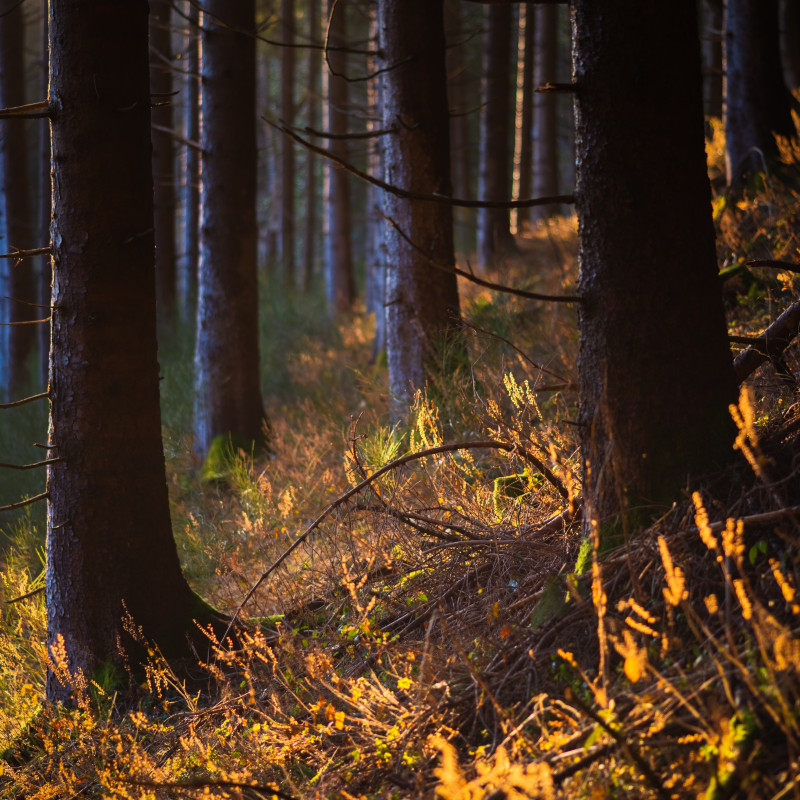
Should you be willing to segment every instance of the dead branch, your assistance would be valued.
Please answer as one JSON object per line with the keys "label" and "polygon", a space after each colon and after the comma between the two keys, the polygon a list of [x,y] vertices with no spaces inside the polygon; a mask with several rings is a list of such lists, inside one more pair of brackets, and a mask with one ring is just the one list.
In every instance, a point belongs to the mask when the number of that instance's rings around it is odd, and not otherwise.
{"label": "dead branch", "polygon": [[64,460],[61,457],[57,458],[49,459],[24,465],[17,465],[0,462],[0,468],[19,470],[26,470],[44,466]]}
{"label": "dead branch", "polygon": [[47,323],[51,321],[51,317],[41,319],[33,320],[25,320],[10,322],[6,322],[0,323],[0,326],[9,326],[26,325],[43,323]]}
{"label": "dead branch", "polygon": [[33,395],[23,399],[4,404],[0,404],[0,410],[20,406],[33,401],[46,398],[49,398],[49,392],[45,392],[39,394]]}
{"label": "dead branch", "polygon": [[49,492],[45,492],[31,498],[4,506],[0,506],[0,512],[13,510],[27,506],[39,501],[44,500],[49,498]]}
{"label": "dead branch", "polygon": [[[0,254],[0,259],[20,259],[42,255],[48,255],[52,253],[51,247],[22,250],[17,250],[7,253]],[[2,118],[1,113],[0,111],[0,118]]]}
{"label": "dead branch", "polygon": [[200,143],[186,138],[181,135],[169,127],[151,123],[151,129],[168,136],[174,140],[186,146],[196,150],[202,153],[202,147]]}
{"label": "dead branch", "polygon": [[360,170],[352,164],[323,148],[317,146],[299,136],[286,126],[274,122],[262,115],[262,120],[272,127],[284,133],[309,150],[328,159],[362,180],[403,199],[442,203],[457,207],[468,208],[484,208],[515,209],[554,204],[571,204],[575,202],[574,195],[565,195],[510,201],[486,201],[461,199],[439,194],[425,194],[412,192],[387,183]]}
{"label": "dead branch", "polygon": [[0,109],[0,119],[9,119],[13,118],[24,119],[47,118],[51,117],[49,102],[46,100],[19,106]]}
{"label": "dead branch", "polygon": [[27,593],[17,597],[4,601],[4,605],[8,605],[20,602],[38,595],[45,591],[45,587],[41,587]]}
{"label": "dead branch", "polygon": [[794,303],[781,314],[757,339],[755,343],[736,357],[734,361],[734,369],[737,380],[740,384],[763,363],[768,360],[776,359],[788,346],[797,334],[800,326],[800,301]]}
{"label": "dead branch", "polygon": [[[324,131],[318,131],[307,126],[302,129],[302,131],[309,135],[330,140],[356,140],[376,138],[385,135],[396,132],[397,128],[393,127],[371,131],[342,133],[338,134]],[[301,130],[297,127],[292,130]]]}

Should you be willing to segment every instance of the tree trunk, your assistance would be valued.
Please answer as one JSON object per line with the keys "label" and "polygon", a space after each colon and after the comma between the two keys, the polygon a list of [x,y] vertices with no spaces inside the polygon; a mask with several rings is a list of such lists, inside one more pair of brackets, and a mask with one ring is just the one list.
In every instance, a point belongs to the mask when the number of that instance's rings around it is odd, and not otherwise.
{"label": "tree trunk", "polygon": [[[327,220],[326,261],[326,292],[329,311],[334,314],[348,310],[352,305],[355,294],[352,248],[351,193],[350,178],[346,171],[330,163],[326,163],[326,183],[328,187],[328,196],[326,204]],[[329,50],[327,54],[328,68],[327,77],[328,131],[335,135],[346,134],[348,130],[348,84],[346,79],[347,59],[344,53]],[[329,11],[328,48],[341,48],[347,46],[346,5],[329,0],[328,7]],[[349,154],[348,142],[344,139],[331,139],[329,146],[331,153],[347,161]]]}
{"label": "tree trunk", "polygon": [[[27,172],[27,131],[29,122],[21,120],[3,120],[0,126],[0,201],[2,208],[0,215],[0,252],[5,253],[33,246]],[[7,364],[2,383],[10,399],[18,399],[18,395],[28,385],[29,377],[27,360],[36,343],[36,325],[16,324],[43,316],[33,305],[37,299],[35,284],[34,262],[26,259],[21,261],[5,260],[2,268],[8,273],[1,300],[8,310],[1,321],[13,324],[4,328],[7,345]],[[7,4],[0,18],[0,109],[25,104],[25,34],[23,8],[19,3]]]}
{"label": "tree trunk", "polygon": [[202,17],[202,75],[200,105],[202,154],[199,286],[195,359],[195,409],[194,428],[198,455],[204,457],[216,436],[231,436],[234,443],[265,444],[265,417],[261,393],[258,335],[258,303],[256,202],[255,69],[254,12],[254,0],[242,0],[234,4],[221,0],[206,0]]}
{"label": "tree trunk", "polygon": [[[403,415],[415,389],[424,387],[429,372],[453,367],[443,357],[446,340],[458,326],[459,300],[455,274],[445,271],[454,265],[451,207],[445,204],[404,199],[386,192],[383,209],[391,221],[386,234],[387,255],[386,302],[387,324],[387,352],[390,398],[395,416]],[[388,183],[419,194],[451,194],[448,113],[442,0],[379,0],[378,11],[380,47],[386,67],[394,67],[383,73],[384,128],[396,126],[395,132],[385,137],[384,176]]]}
{"label": "tree trunk", "polygon": [[[512,119],[510,101],[512,73],[511,62],[513,17],[511,4],[491,4],[486,8],[486,28],[483,64],[482,123],[480,154],[479,195],[481,200],[496,201],[510,201],[512,192],[510,148]],[[510,215],[507,209],[485,208],[479,210],[477,227],[479,264],[484,270],[517,249],[510,231]]]}
{"label": "tree trunk", "polygon": [[[181,164],[182,173],[181,226],[182,253],[180,277],[180,292],[181,314],[186,319],[191,319],[196,314],[197,280],[199,253],[199,179],[200,153],[195,147],[183,145]],[[186,37],[184,88],[183,135],[188,142],[199,142],[200,135],[199,126],[199,42],[200,38],[198,5],[188,0],[184,8],[188,33]]]}
{"label": "tree trunk", "polygon": [[723,37],[722,33],[723,25],[723,0],[702,0],[701,27],[704,112],[706,117],[723,118]]}
{"label": "tree trunk", "polygon": [[[39,166],[39,202],[38,209],[40,241],[49,235],[51,216],[50,132],[50,124],[42,124],[40,128],[40,136],[38,160]],[[36,274],[37,287],[36,289],[38,310],[42,318],[49,316],[51,303],[52,260],[49,254],[37,258],[38,266]],[[50,322],[37,324],[37,330],[39,353],[39,386],[44,387],[48,385],[50,340]],[[42,51],[40,97],[47,97],[49,80],[48,6],[48,0],[42,0]]]}
{"label": "tree trunk", "polygon": [[[317,206],[318,200],[317,155],[310,150],[306,151],[306,172],[305,203],[304,258],[302,282],[302,288],[305,293],[310,292],[316,261],[316,245],[318,238],[318,217]],[[321,51],[312,47],[308,52],[307,99],[308,108],[307,115],[308,128],[315,129],[319,126],[320,90],[322,64]],[[320,39],[320,25],[319,0],[313,0],[308,7],[308,40],[315,45]]]}
{"label": "tree trunk", "polygon": [[[533,197],[545,197],[558,195],[557,95],[551,93],[536,92],[534,102],[534,132]],[[549,82],[557,82],[558,7],[554,5],[536,6],[534,83],[537,88],[543,87]],[[558,205],[533,207],[531,216],[534,220],[545,219],[559,212]]]}
{"label": "tree trunk", "polygon": [[795,0],[780,0],[781,55],[786,83],[791,92],[800,89],[800,4]]}
{"label": "tree trunk", "polygon": [[[294,141],[287,136],[283,136],[281,144],[282,148],[280,172],[281,223],[280,249],[282,269],[286,288],[293,288],[295,284],[295,161]],[[280,38],[287,46],[281,48],[280,112],[282,121],[287,125],[293,125],[294,115],[295,53],[293,46],[295,37],[295,0],[281,0]]]}
{"label": "tree trunk", "polygon": [[[517,137],[518,169],[517,196],[520,200],[532,197],[533,159],[533,141],[534,99],[535,91],[534,74],[536,18],[533,6],[523,4],[520,8],[520,39],[521,58],[518,79],[518,95],[520,103]],[[517,230],[521,233],[531,226],[531,208],[519,208],[517,212]]]}
{"label": "tree trunk", "polygon": [[[737,397],[717,271],[704,147],[699,45],[695,2],[676,0],[668,6],[628,0],[602,4],[594,0],[574,0],[574,78],[576,82],[577,178],[580,261],[580,413],[587,520],[637,522],[661,512],[703,471],[730,457],[733,434],[728,407]],[[645,144],[649,157],[638,158]]]}
{"label": "tree trunk", "polygon": [[156,272],[159,315],[165,321],[172,319],[175,309],[176,295],[175,240],[175,178],[173,144],[171,133],[173,125],[172,88],[172,57],[170,15],[171,4],[166,0],[150,0],[150,84],[152,111],[152,124],[158,128],[152,131],[154,198],[154,224],[156,248]]}
{"label": "tree trunk", "polygon": [[147,1],[76,3],[72,0],[50,0],[50,103],[55,115],[52,121],[54,301],[50,384],[51,406],[49,454],[59,460],[48,467],[48,523],[46,591],[49,645],[55,661],[81,680],[60,682],[58,673],[48,675],[47,698],[69,701],[75,688],[105,666],[120,665],[119,643],[127,649],[131,642],[122,618],[126,615],[166,652],[187,651],[185,637],[203,607],[184,580],[172,536],[162,447],[158,380],[148,59],[148,10]]}
{"label": "tree trunk", "polygon": [[725,127],[727,152],[726,165],[729,185],[740,187],[750,174],[772,168],[778,156],[775,134],[790,136],[796,134],[791,115],[791,96],[785,84],[780,57],[778,15],[778,0],[727,0],[725,17],[726,99]]}

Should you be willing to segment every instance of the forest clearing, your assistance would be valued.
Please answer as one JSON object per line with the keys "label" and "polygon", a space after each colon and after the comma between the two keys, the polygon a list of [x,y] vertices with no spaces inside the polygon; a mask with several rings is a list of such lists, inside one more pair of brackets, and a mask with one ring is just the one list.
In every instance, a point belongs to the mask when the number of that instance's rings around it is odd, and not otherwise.
{"label": "forest clearing", "polygon": [[[159,3],[51,2],[0,7],[0,126],[26,125],[26,138],[0,137],[2,288],[0,454],[0,798],[217,798],[519,800],[525,798],[800,799],[800,355],[799,77],[785,43],[800,27],[788,0],[726,2],[679,0],[668,12],[630,0],[527,3],[418,0]],[[49,224],[50,241],[14,238],[13,147],[32,159],[20,178]],[[45,40],[46,100],[8,93],[10,53],[40,79],[41,63],[21,47],[23,29]],[[747,120],[762,101],[768,127],[751,131]],[[754,95],[742,76],[759,73]],[[164,186],[175,191],[163,218]]]}

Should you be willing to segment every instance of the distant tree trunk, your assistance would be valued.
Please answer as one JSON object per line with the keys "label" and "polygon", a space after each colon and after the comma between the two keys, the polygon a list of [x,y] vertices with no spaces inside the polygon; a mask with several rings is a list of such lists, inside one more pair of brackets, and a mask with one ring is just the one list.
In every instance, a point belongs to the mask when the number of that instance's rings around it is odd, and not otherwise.
{"label": "distant tree trunk", "polygon": [[[551,93],[536,92],[534,102],[534,115],[533,196],[546,197],[558,194],[558,163],[557,96]],[[558,26],[558,8],[554,5],[536,6],[534,83],[538,89],[550,82],[557,82]],[[553,216],[559,210],[557,205],[539,206],[532,209],[532,217],[536,220]]]}
{"label": "distant tree trunk", "polygon": [[[280,175],[281,219],[281,230],[280,245],[282,269],[286,287],[294,287],[296,279],[295,271],[295,161],[294,142],[287,135],[282,138],[282,147]],[[292,126],[294,119],[295,50],[292,46],[295,38],[295,0],[281,0],[281,19],[280,24],[281,40],[288,46],[281,48],[280,112],[283,123]]]}
{"label": "distant tree trunk", "polygon": [[[332,314],[348,310],[351,306],[355,295],[352,248],[351,193],[350,178],[347,172],[328,162],[325,167],[328,196],[326,203],[327,221],[326,262],[326,291],[328,307]],[[344,53],[330,49],[327,54],[328,67],[327,84],[328,131],[334,134],[343,134],[348,132],[348,85],[346,79],[347,59]],[[332,0],[328,1],[329,18],[328,43],[329,48],[341,48],[347,45],[346,5]],[[331,139],[329,146],[330,152],[347,161],[349,148],[346,139]]]}
{"label": "distant tree trunk", "polygon": [[725,131],[726,135],[728,183],[733,187],[741,186],[749,174],[771,168],[778,156],[775,133],[791,137],[795,132],[791,116],[791,97],[785,83],[780,56],[778,18],[778,0],[727,0],[725,17],[726,99]]}
{"label": "distant tree trunk", "polygon": [[781,55],[786,83],[789,89],[793,91],[800,89],[800,4],[795,0],[780,0]]}
{"label": "distant tree trunk", "polygon": [[200,105],[202,153],[199,288],[195,360],[195,409],[194,430],[198,455],[205,456],[216,436],[231,436],[234,442],[253,442],[260,446],[265,441],[265,417],[260,387],[258,310],[256,201],[255,70],[255,42],[251,35],[255,21],[253,0],[241,0],[234,4],[221,0],[205,0],[202,17],[202,75]]}
{"label": "distant tree trunk", "polygon": [[[0,231],[0,252],[7,253],[15,249],[25,249],[33,246],[27,170],[27,131],[29,123],[24,120],[2,120],[0,124],[0,197],[4,230]],[[24,105],[25,101],[25,44],[24,9],[20,3],[6,1],[0,11],[0,108]],[[17,323],[43,316],[32,304],[36,302],[34,262],[26,259],[18,262],[7,260],[3,267],[7,271],[8,281],[0,295],[7,295],[9,299],[0,298],[0,303],[7,304],[8,313],[4,317],[3,322]],[[7,369],[1,384],[13,400],[29,381],[27,360],[36,343],[36,325],[12,325],[5,328],[8,352]]]}
{"label": "distant tree trunk", "polygon": [[[306,156],[305,219],[304,242],[304,258],[302,282],[302,288],[305,293],[310,292],[316,261],[316,245],[318,238],[318,223],[317,204],[318,200],[317,155],[307,149]],[[308,50],[307,101],[308,106],[307,123],[309,128],[315,129],[319,126],[320,92],[322,62],[321,51],[313,48]],[[320,40],[320,25],[319,0],[314,0],[308,4],[308,41],[315,44]]]}
{"label": "distant tree trunk", "polygon": [[154,197],[154,224],[156,247],[157,296],[160,316],[166,321],[174,316],[176,300],[175,233],[175,177],[173,143],[171,134],[164,131],[172,131],[173,123],[172,98],[172,56],[170,15],[171,5],[167,0],[150,0],[150,81],[153,125],[163,130],[154,129],[152,134]]}
{"label": "distant tree trunk", "polygon": [[[486,27],[483,66],[482,125],[480,152],[479,199],[493,201],[509,201],[511,197],[511,164],[510,151],[512,116],[510,101],[511,88],[512,40],[513,17],[511,4],[493,4],[486,7]],[[510,231],[510,215],[508,209],[486,208],[478,212],[478,262],[483,269],[493,266],[497,261],[517,249]]]}
{"label": "distant tree trunk", "polygon": [[[733,435],[728,406],[738,398],[718,280],[704,147],[700,62],[695,1],[675,0],[668,5],[627,0],[610,3],[574,0],[574,78],[576,82],[577,179],[580,261],[580,415],[587,517],[605,524],[643,521],[664,510],[688,485],[686,481],[730,457]],[[637,157],[646,141],[650,158]]]}
{"label": "distant tree trunk", "polygon": [[[50,384],[51,406],[49,455],[60,459],[48,467],[48,525],[46,593],[49,647],[57,663],[64,653],[69,671],[87,681],[99,670],[124,676],[118,645],[136,654],[122,617],[127,614],[166,654],[187,653],[186,638],[194,628],[192,617],[207,621],[203,605],[184,581],[172,535],[162,446],[158,380],[148,60],[148,6],[146,0],[76,4],[70,0],[50,0],[50,105],[56,112],[52,123],[54,302]],[[71,701],[76,684],[50,672],[46,694],[51,701]]]}
{"label": "distant tree trunk", "polygon": [[[387,276],[386,280],[387,348],[390,398],[395,416],[403,416],[415,389],[424,387],[428,374],[453,366],[443,360],[445,341],[458,327],[459,301],[455,274],[445,271],[454,265],[451,207],[445,204],[408,200],[386,192],[383,208],[391,223],[387,229]],[[419,194],[451,194],[448,113],[442,0],[380,0],[378,7],[380,47],[385,65],[394,67],[383,73],[384,128],[396,126],[395,132],[385,137],[384,176],[388,183]]]}
{"label": "distant tree trunk", "polygon": [[[518,141],[518,186],[517,197],[522,200],[532,196],[533,160],[533,119],[535,86],[534,77],[536,16],[531,5],[523,4],[520,8],[520,45],[521,55],[518,79],[518,92],[520,104],[519,114]],[[521,233],[531,226],[531,208],[519,208],[517,212],[517,230]]]}
{"label": "distant tree trunk", "polygon": [[463,45],[463,31],[460,0],[445,0],[445,25],[447,44],[447,54],[446,58],[448,81],[448,95],[450,106],[451,169],[454,197],[467,198],[472,195],[472,186],[471,179],[473,154],[470,150],[466,112],[469,106],[465,84],[466,66]]}
{"label": "distant tree trunk", "polygon": [[[181,254],[178,284],[179,299],[182,319],[192,319],[196,313],[197,279],[199,252],[199,179],[200,153],[196,147],[184,145],[181,150],[181,215],[180,222]],[[184,57],[182,134],[188,142],[199,143],[199,69],[199,10],[197,5],[189,0],[185,1],[183,11],[186,17],[187,31],[184,49]]]}
{"label": "distant tree trunk", "polygon": [[702,0],[701,28],[702,52],[704,113],[708,117],[722,118],[723,112],[723,0]]}

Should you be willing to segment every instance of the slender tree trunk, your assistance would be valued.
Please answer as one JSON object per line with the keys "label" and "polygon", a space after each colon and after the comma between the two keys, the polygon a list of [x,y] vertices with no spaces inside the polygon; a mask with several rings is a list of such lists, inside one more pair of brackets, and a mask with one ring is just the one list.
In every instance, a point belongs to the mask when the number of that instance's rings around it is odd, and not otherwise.
{"label": "slender tree trunk", "polygon": [[778,18],[778,0],[727,0],[725,18],[726,97],[725,120],[728,183],[733,186],[741,186],[749,174],[771,168],[778,156],[775,133],[790,137],[796,133],[791,116],[791,97],[785,84],[780,56]]}
{"label": "slender tree trunk", "polygon": [[446,58],[448,81],[448,95],[450,106],[451,169],[454,197],[467,198],[472,195],[472,159],[474,155],[470,150],[467,112],[470,103],[465,86],[466,66],[463,43],[463,30],[460,0],[445,0],[445,24],[447,44],[447,54]]}
{"label": "slender tree trunk", "polygon": [[[518,79],[518,96],[520,100],[519,123],[517,134],[518,146],[516,150],[518,157],[518,186],[517,197],[522,200],[532,196],[533,150],[534,89],[534,66],[536,19],[533,8],[529,5],[520,5],[520,45],[521,55]],[[517,230],[521,233],[531,225],[531,208],[519,208],[517,212]]]}
{"label": "slender tree trunk", "polygon": [[[182,252],[179,285],[181,314],[184,319],[192,319],[196,313],[197,281],[199,254],[199,216],[200,207],[199,184],[200,153],[195,147],[184,145],[182,149],[181,168],[182,173],[181,190],[181,248]],[[189,142],[199,143],[200,136],[199,123],[199,91],[200,85],[199,44],[200,38],[198,5],[188,0],[183,8],[187,21],[187,33],[185,47],[185,74],[183,78],[184,105],[183,118],[183,136]]]}
{"label": "slender tree trunk", "polygon": [[[316,261],[316,243],[318,239],[318,215],[317,211],[318,193],[318,160],[316,154],[309,150],[306,154],[305,223],[304,238],[305,242],[302,287],[305,293],[310,292]],[[311,48],[308,53],[307,98],[308,107],[307,122],[309,128],[315,129],[319,126],[320,92],[322,62],[321,51]],[[308,39],[312,44],[320,40],[320,25],[319,0],[314,0],[308,4]]]}
{"label": "slender tree trunk", "polygon": [[[40,222],[39,230],[42,242],[49,237],[51,217],[50,133],[50,124],[42,124],[40,128],[39,161],[39,198],[38,215]],[[38,266],[36,275],[37,285],[37,301],[39,314],[43,318],[49,316],[51,303],[52,261],[50,254],[37,258]],[[39,384],[43,387],[47,387],[49,374],[50,322],[37,324],[39,355]],[[42,22],[41,97],[47,97],[49,80],[48,4],[48,0],[42,0]]]}
{"label": "slender tree trunk", "polygon": [[[27,169],[28,154],[26,133],[29,123],[24,120],[4,120],[0,126],[0,188],[3,227],[0,252],[7,253],[15,249],[26,249],[33,245]],[[9,278],[1,294],[8,311],[2,320],[13,324],[5,329],[8,351],[7,371],[2,382],[12,400],[24,389],[30,378],[27,361],[36,343],[36,329],[35,325],[15,324],[40,317],[34,305],[36,301],[34,262],[27,259],[17,262],[7,259],[4,267]],[[0,108],[24,105],[25,101],[25,34],[23,8],[20,3],[7,3],[0,16]]]}
{"label": "slender tree trunk", "polygon": [[[486,7],[486,27],[483,66],[484,77],[482,99],[482,126],[480,156],[479,196],[481,200],[506,201],[511,199],[512,190],[511,179],[512,175],[510,151],[512,116],[510,101],[512,73],[511,64],[513,17],[511,4],[493,4]],[[478,212],[478,262],[484,270],[517,249],[510,231],[510,215],[507,209],[487,208]]]}
{"label": "slender tree trunk", "polygon": [[702,0],[701,11],[701,33],[702,51],[704,112],[707,117],[723,118],[723,0]]}
{"label": "slender tree trunk", "polygon": [[173,318],[176,302],[175,231],[175,177],[173,143],[171,132],[173,127],[172,86],[172,56],[170,16],[171,3],[166,0],[150,0],[150,85],[152,109],[152,122],[155,127],[152,133],[154,197],[154,222],[156,249],[157,294],[160,317],[166,321]]}
{"label": "slender tree trunk", "polygon": [[47,693],[49,700],[67,700],[103,666],[107,675],[113,663],[121,670],[119,645],[135,653],[123,619],[126,615],[166,652],[189,652],[184,637],[203,608],[183,578],[171,530],[162,444],[158,381],[148,60],[148,10],[147,1],[76,3],[72,0],[50,0],[50,102],[52,109],[54,303],[50,382],[51,406],[49,455],[59,460],[48,467],[48,522],[46,590],[49,646],[55,662],[72,673],[70,680],[58,670],[48,676]]}
{"label": "slender tree trunk", "polygon": [[[326,167],[326,182],[328,186],[327,210],[326,271],[326,292],[329,311],[339,313],[347,310],[351,307],[355,294],[352,247],[351,195],[350,177],[345,171],[327,162]],[[329,49],[327,54],[328,68],[327,80],[328,114],[328,131],[333,134],[345,134],[348,130],[348,84],[346,79],[347,59],[344,53]],[[328,44],[330,48],[341,48],[347,46],[347,34],[346,5],[329,0],[328,7],[329,15]],[[331,139],[329,146],[332,153],[346,160],[349,156],[349,147],[346,139]]]}
{"label": "slender tree trunk", "polygon": [[265,418],[260,387],[258,329],[257,235],[256,222],[255,42],[251,35],[255,21],[253,0],[241,0],[233,5],[225,0],[206,0],[201,20],[202,38],[202,75],[200,105],[202,153],[199,288],[195,360],[195,414],[194,425],[197,453],[204,457],[217,436],[231,437],[234,445],[265,442]]}
{"label": "slender tree trunk", "polygon": [[[700,60],[695,1],[676,0],[668,5],[625,0],[612,4],[574,0],[574,79],[576,83],[577,177],[580,260],[580,413],[587,520],[637,522],[661,512],[704,470],[730,457],[733,435],[728,406],[737,396],[718,278],[704,147]],[[650,158],[637,157],[645,144]]]}
{"label": "slender tree trunk", "polygon": [[[391,223],[387,230],[387,273],[386,284],[387,346],[390,398],[395,416],[403,416],[415,389],[422,388],[429,374],[451,368],[455,360],[446,340],[458,326],[459,302],[455,273],[445,271],[454,266],[452,212],[449,205],[404,199],[385,193],[384,210]],[[383,73],[384,128],[396,126],[395,132],[385,137],[384,176],[388,183],[416,193],[450,195],[449,129],[442,0],[380,0],[378,7],[380,46],[385,65],[394,67]]]}
{"label": "slender tree trunk", "polygon": [[800,4],[795,0],[780,0],[781,55],[786,83],[789,89],[793,91],[800,89]]}
{"label": "slender tree trunk", "polygon": [[[558,194],[558,160],[557,95],[550,93],[536,92],[534,101],[533,196],[546,197]],[[558,8],[554,5],[536,6],[534,83],[538,89],[557,80]],[[543,219],[558,213],[558,205],[538,206],[532,209],[533,220]]]}
{"label": "slender tree trunk", "polygon": [[[295,287],[295,160],[294,142],[286,135],[282,139],[282,148],[280,173],[281,219],[281,233],[280,244],[282,268],[286,287]],[[281,118],[286,125],[293,125],[294,118],[295,51],[293,46],[295,38],[295,0],[281,0],[281,41],[289,45],[281,49],[281,79],[280,100]]]}

